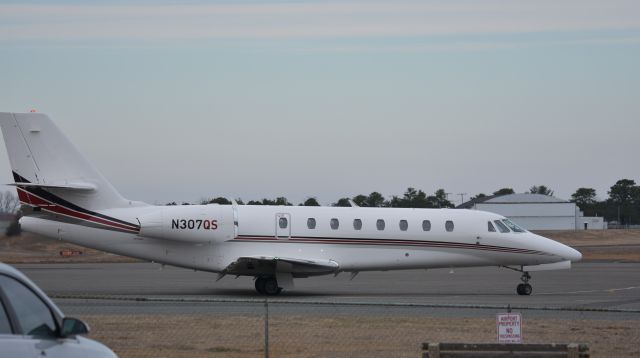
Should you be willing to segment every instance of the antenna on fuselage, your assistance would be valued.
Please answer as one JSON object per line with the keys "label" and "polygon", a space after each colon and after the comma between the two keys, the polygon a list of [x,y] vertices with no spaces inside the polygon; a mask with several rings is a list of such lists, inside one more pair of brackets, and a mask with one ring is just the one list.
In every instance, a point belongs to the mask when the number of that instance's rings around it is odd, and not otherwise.
{"label": "antenna on fuselage", "polygon": [[358,207],[360,206],[356,204],[352,199],[348,199],[349,204],[350,202],[351,207]]}

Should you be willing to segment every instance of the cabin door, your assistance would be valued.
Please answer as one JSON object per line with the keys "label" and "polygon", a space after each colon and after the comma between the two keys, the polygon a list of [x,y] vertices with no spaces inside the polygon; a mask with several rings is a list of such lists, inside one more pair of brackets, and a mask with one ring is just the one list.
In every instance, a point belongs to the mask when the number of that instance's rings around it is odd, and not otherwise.
{"label": "cabin door", "polygon": [[289,213],[277,213],[275,219],[275,235],[277,239],[289,239],[291,235],[291,222]]}

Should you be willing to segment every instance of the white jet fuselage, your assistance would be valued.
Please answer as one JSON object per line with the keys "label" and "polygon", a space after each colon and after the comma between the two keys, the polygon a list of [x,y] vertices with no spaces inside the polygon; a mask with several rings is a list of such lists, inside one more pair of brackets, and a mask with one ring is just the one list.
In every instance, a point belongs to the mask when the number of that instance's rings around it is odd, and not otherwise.
{"label": "white jet fuselage", "polygon": [[[190,206],[147,206],[102,211],[103,215],[141,226],[138,232],[127,232],[116,227],[108,230],[109,225],[75,223],[45,219],[48,215],[64,216],[60,210],[51,210],[41,218],[32,216],[21,219],[21,224],[25,230],[92,248],[167,264],[214,272],[222,272],[239,257],[267,257],[300,258],[316,261],[332,261],[338,265],[338,271],[358,271],[448,267],[534,265],[575,260],[580,253],[564,245],[529,232],[511,232],[489,231],[488,223],[505,218],[492,213],[471,210],[382,208],[224,205],[194,205]],[[445,226],[448,221],[454,226],[449,232]]]}

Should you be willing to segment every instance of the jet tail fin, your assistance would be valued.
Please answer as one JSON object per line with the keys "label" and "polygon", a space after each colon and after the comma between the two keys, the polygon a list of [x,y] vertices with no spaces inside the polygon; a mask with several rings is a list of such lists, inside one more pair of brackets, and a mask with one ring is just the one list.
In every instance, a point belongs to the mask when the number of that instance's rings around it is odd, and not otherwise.
{"label": "jet tail fin", "polygon": [[20,200],[24,203],[36,206],[35,202],[58,200],[91,210],[124,207],[131,205],[129,201],[123,198],[101,174],[95,169],[76,147],[72,144],[47,115],[39,113],[0,113],[0,123],[14,177],[15,183],[9,184],[17,187]]}

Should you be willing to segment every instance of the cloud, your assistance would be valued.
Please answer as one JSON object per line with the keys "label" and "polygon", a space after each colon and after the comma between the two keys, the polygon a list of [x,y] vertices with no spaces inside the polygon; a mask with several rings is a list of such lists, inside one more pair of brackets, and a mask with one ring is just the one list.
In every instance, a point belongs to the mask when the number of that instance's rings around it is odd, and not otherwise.
{"label": "cloud", "polygon": [[488,0],[490,1],[373,2],[369,1],[322,3],[227,4],[157,5],[0,5],[0,42],[41,41],[130,40],[136,41],[223,40],[247,39],[260,40],[418,37],[459,35],[514,34],[548,32],[619,31],[640,29],[639,2],[626,0],[601,1],[597,0],[572,0],[508,1]]}

